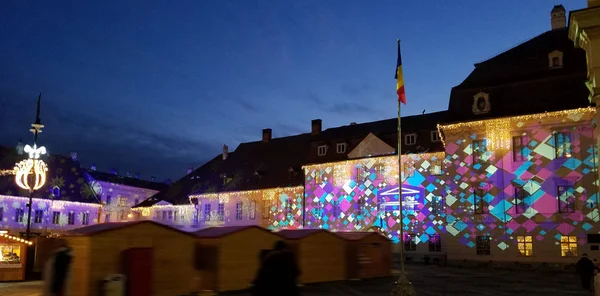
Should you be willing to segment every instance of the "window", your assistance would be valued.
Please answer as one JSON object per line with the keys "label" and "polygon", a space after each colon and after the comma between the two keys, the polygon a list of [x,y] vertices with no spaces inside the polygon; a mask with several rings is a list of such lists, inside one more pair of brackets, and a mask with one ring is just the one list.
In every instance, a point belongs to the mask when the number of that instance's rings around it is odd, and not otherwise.
{"label": "window", "polygon": [[569,132],[556,132],[554,136],[555,146],[556,158],[567,158],[571,157],[572,153],[571,148],[571,136]]}
{"label": "window", "polygon": [[204,207],[204,221],[210,221],[211,211],[211,204],[205,204]]}
{"label": "window", "polygon": [[292,215],[293,213],[293,205],[292,200],[291,198],[287,198],[286,201],[286,211],[287,215]]}
{"label": "window", "polygon": [[196,226],[199,224],[199,214],[197,210],[193,215],[193,225]]}
{"label": "window", "polygon": [[406,134],[405,137],[405,144],[408,145],[412,145],[416,144],[417,139],[417,135],[414,133],[410,133],[412,134]]}
{"label": "window", "polygon": [[52,189],[52,195],[55,197],[59,197],[60,195],[60,188],[58,186],[54,186]]}
{"label": "window", "polygon": [[167,210],[167,219],[168,221],[172,221],[173,219],[173,211],[169,210],[168,212]]}
{"label": "window", "polygon": [[406,162],[403,167],[404,177],[405,178],[409,178],[414,176],[415,168],[414,169],[414,164],[411,162]]}
{"label": "window", "polygon": [[110,223],[110,214],[106,214],[105,217],[105,221],[106,223]]}
{"label": "window", "polygon": [[162,216],[161,220],[164,221],[168,220],[167,219],[167,213],[168,215],[167,211],[160,211],[162,212]]}
{"label": "window", "polygon": [[69,212],[68,215],[68,224],[70,225],[74,225],[75,223],[75,213],[73,212]]}
{"label": "window", "polygon": [[316,170],[314,179],[315,181],[315,185],[320,185],[322,182],[322,175],[321,171],[317,171]]}
{"label": "window", "polygon": [[487,210],[487,204],[485,200],[485,191],[482,189],[476,189],[474,193],[474,213],[477,214],[484,214]]}
{"label": "window", "polygon": [[24,210],[22,209],[16,209],[15,214],[15,222],[23,222],[24,214]]}
{"label": "window", "polygon": [[224,221],[225,210],[224,209],[224,203],[219,203],[218,206],[218,221]]}
{"label": "window", "polygon": [[574,257],[578,256],[578,250],[577,237],[575,236],[561,236],[560,244],[561,250],[561,256],[564,257],[569,257],[573,256]]}
{"label": "window", "polygon": [[441,175],[443,174],[442,169],[442,160],[440,159],[435,159],[437,160],[432,160],[430,166],[430,174],[433,175]]}
{"label": "window", "polygon": [[439,215],[443,210],[442,197],[438,196],[434,196],[432,197],[431,206],[431,214],[434,215]]}
{"label": "window", "polygon": [[3,222],[4,208],[2,207],[0,207],[0,222]]}
{"label": "window", "polygon": [[256,216],[256,200],[255,202],[254,200],[250,202],[249,217],[250,220],[254,220]]}
{"label": "window", "polygon": [[34,223],[42,223],[43,217],[43,211],[41,210],[35,210],[34,217]]}
{"label": "window", "polygon": [[519,162],[526,161],[527,159],[528,154],[527,149],[527,137],[524,135],[519,135],[521,136],[516,136],[512,138],[513,145],[512,150],[513,148],[513,159],[515,162]]}
{"label": "window", "polygon": [[321,145],[319,146],[318,147],[318,156],[322,156],[326,155],[327,149],[327,145]]}
{"label": "window", "polygon": [[346,143],[337,143],[336,146],[336,152],[339,154],[345,153],[346,151]]}
{"label": "window", "polygon": [[356,167],[356,175],[355,180],[357,183],[364,179],[366,177],[367,173],[367,172],[364,166],[360,165]]}
{"label": "window", "polygon": [[432,252],[441,252],[441,239],[439,234],[435,234],[433,235],[429,235],[429,251]]}
{"label": "window", "polygon": [[236,203],[236,220],[242,220],[243,214],[243,203],[241,201]]}
{"label": "window", "polygon": [[60,212],[58,211],[54,211],[53,213],[52,220],[52,224],[56,224],[55,225],[60,223]]}
{"label": "window", "polygon": [[415,209],[417,204],[415,195],[411,196],[407,195],[402,197],[402,208],[406,215],[415,215],[416,213]]}
{"label": "window", "polygon": [[558,200],[559,212],[562,213],[574,213],[575,211],[575,206],[574,187],[572,186],[558,186],[557,190],[558,192]]}
{"label": "window", "polygon": [[487,150],[485,140],[481,139],[483,140],[475,140],[472,142],[472,146],[473,160],[475,162],[481,161]]}
{"label": "window", "polygon": [[515,187],[514,190],[515,194],[514,201],[515,209],[515,213],[528,213],[530,212],[530,208],[528,204],[529,202],[529,193],[522,187]]}
{"label": "window", "polygon": [[111,204],[112,199],[111,195],[107,195],[106,198],[106,204],[109,205]]}
{"label": "window", "polygon": [[404,244],[404,250],[409,251],[416,251],[416,234],[412,233],[409,233],[405,235]]}
{"label": "window", "polygon": [[89,213],[83,213],[82,218],[82,225],[89,225]]}
{"label": "window", "polygon": [[439,142],[440,140],[438,131],[431,131],[431,141],[434,142]]}
{"label": "window", "polygon": [[533,247],[532,236],[517,236],[517,243],[519,254],[523,256],[532,256],[533,254]]}
{"label": "window", "polygon": [[548,54],[549,66],[550,69],[558,69],[563,67],[563,53],[560,51],[556,50]]}
{"label": "window", "polygon": [[264,200],[266,201],[263,201],[262,218],[265,219],[269,219],[271,215],[271,206],[269,202],[269,201]]}
{"label": "window", "polygon": [[490,255],[491,253],[491,247],[490,243],[491,239],[490,236],[476,236],[476,251],[477,255]]}
{"label": "window", "polygon": [[333,204],[333,217],[335,218],[339,217],[341,212],[340,211],[340,203],[338,201],[334,201]]}
{"label": "window", "polygon": [[122,207],[126,207],[127,205],[127,197],[118,197],[118,206]]}
{"label": "window", "polygon": [[[314,215],[317,219],[321,219],[323,216],[323,204],[319,202],[313,202],[312,205],[312,209],[313,217]],[[357,214],[358,215],[360,215],[360,210],[359,210]],[[359,199],[358,204],[362,203],[361,202]],[[355,220],[358,221],[358,220],[359,219]],[[360,204],[359,207],[360,208]]]}

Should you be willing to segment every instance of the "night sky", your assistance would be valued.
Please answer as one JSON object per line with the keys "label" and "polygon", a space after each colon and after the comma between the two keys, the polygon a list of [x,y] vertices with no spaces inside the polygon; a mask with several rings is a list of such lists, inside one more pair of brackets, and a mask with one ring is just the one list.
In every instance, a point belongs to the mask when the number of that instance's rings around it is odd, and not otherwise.
{"label": "night sky", "polygon": [[[224,143],[233,150],[239,143],[260,140],[262,128],[272,128],[274,138],[310,131],[310,119],[322,118],[324,128],[396,117],[395,79],[396,39],[401,38],[408,105],[403,110],[403,116],[446,109],[451,87],[460,83],[471,72],[474,63],[480,62],[550,29],[550,11],[557,0],[454,1],[346,0],[329,1],[319,0],[157,1],[141,0],[119,1],[49,1],[1,0],[0,5],[0,144],[13,146],[21,138],[26,144],[33,140],[27,128],[34,121],[36,96],[42,91],[42,122],[48,125],[38,140],[52,153],[76,152],[83,165],[96,164],[99,170],[117,168],[120,174],[140,172],[143,178],[179,179],[190,165],[199,166],[220,152]],[[585,8],[586,0],[568,0],[566,10]]]}

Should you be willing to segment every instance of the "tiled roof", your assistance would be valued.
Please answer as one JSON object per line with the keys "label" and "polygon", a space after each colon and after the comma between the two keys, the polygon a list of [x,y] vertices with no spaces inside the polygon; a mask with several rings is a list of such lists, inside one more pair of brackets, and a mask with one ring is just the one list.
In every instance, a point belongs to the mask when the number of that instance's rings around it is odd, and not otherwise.
{"label": "tiled roof", "polygon": [[129,177],[117,175],[99,171],[86,169],[85,172],[92,180],[96,180],[129,186],[134,187],[140,188],[144,188],[158,191],[163,190],[169,187],[168,185],[164,183],[156,182]]}
{"label": "tiled roof", "polygon": [[145,200],[144,200],[131,208],[135,208],[144,207],[149,207],[154,205],[162,201],[161,199],[158,199],[153,196],[153,197],[148,198]]}
{"label": "tiled roof", "polygon": [[140,221],[120,222],[103,223],[82,227],[70,230],[60,235],[63,236],[91,236],[106,232],[142,224],[151,224],[155,225],[177,232],[190,236],[192,236],[191,234],[169,226],[156,222],[149,220],[144,220]]}
{"label": "tiled roof", "polygon": [[[52,198],[56,200],[74,201],[81,202],[98,203],[98,200],[88,183],[84,172],[81,168],[79,162],[73,160],[69,157],[58,155],[42,156],[42,158],[48,165],[47,180],[45,185],[34,193],[34,197],[39,198]],[[27,155],[18,155],[15,148],[11,147],[0,147],[0,169],[9,170],[13,168],[16,162],[25,159]],[[15,175],[0,176],[0,194],[18,196],[29,196],[28,192],[19,188],[14,182]],[[60,196],[56,196],[52,197],[51,190],[55,186],[60,187]]]}
{"label": "tiled roof", "polygon": [[[492,58],[477,64],[469,76],[459,85],[452,88],[446,122],[458,122],[546,112],[586,107],[590,104],[588,99],[589,93],[585,85],[586,77],[586,55],[583,49],[575,48],[573,43],[568,37],[568,32],[566,28],[548,31],[514,47]],[[488,113],[476,115],[473,111],[474,96],[480,92],[489,93],[490,110]],[[548,55],[557,50],[563,53],[563,67],[551,69]]]}
{"label": "tiled roof", "polygon": [[199,238],[219,238],[248,229],[253,228],[259,229],[263,231],[271,233],[272,232],[268,230],[259,226],[253,225],[249,225],[247,226],[237,226],[219,227],[221,226],[216,227],[212,227],[193,232],[193,236],[194,235]]}

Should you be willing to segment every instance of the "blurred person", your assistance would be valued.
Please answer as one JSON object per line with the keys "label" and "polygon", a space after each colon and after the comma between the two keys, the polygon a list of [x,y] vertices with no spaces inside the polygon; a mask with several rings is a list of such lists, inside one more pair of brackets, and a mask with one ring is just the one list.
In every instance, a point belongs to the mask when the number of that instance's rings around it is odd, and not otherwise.
{"label": "blurred person", "polygon": [[54,243],[55,250],[48,259],[44,267],[43,276],[44,282],[42,296],[67,296],[69,295],[68,291],[71,265],[73,258],[72,252],[65,239],[57,239]]}
{"label": "blurred person", "polygon": [[577,272],[580,276],[582,288],[587,291],[592,291],[592,282],[594,277],[594,273],[596,269],[596,267],[593,261],[589,259],[587,254],[583,254],[581,259],[577,262],[576,267]]}
{"label": "blurred person", "polygon": [[299,296],[299,291],[297,285],[297,278],[301,275],[295,259],[293,253],[283,241],[276,241],[273,251],[265,252],[261,251],[261,265],[256,279],[254,283],[253,296],[279,296],[283,295],[290,296]]}

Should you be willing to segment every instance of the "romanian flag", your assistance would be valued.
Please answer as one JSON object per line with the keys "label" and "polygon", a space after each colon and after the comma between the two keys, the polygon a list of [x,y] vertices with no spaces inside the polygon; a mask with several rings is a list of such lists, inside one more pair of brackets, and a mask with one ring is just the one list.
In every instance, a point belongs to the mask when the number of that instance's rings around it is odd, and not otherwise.
{"label": "romanian flag", "polygon": [[398,50],[397,65],[395,78],[397,79],[397,89],[398,101],[406,105],[406,99],[404,83],[402,69],[402,63],[400,47],[400,42],[398,39]]}

